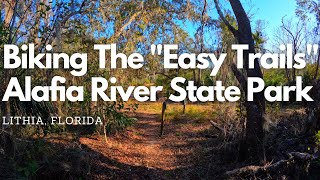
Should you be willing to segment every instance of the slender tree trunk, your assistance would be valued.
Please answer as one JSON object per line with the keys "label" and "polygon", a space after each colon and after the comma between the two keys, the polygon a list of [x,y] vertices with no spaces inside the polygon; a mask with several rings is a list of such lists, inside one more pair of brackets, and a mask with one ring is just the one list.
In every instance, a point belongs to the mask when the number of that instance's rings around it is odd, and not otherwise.
{"label": "slender tree trunk", "polygon": [[165,112],[167,107],[167,103],[165,100],[162,105],[162,111],[161,115],[162,113],[161,120],[160,133],[160,137],[163,135],[164,131],[165,116]]}
{"label": "slender tree trunk", "polygon": [[[265,160],[263,143],[264,139],[264,132],[263,128],[265,108],[265,101],[264,97],[263,92],[254,94],[254,101],[252,102],[247,101],[245,105],[247,113],[246,129],[245,138],[243,142],[240,146],[240,160],[250,159],[255,161],[258,160],[261,162]],[[237,39],[239,44],[245,44],[249,45],[249,50],[244,51],[243,56],[245,68],[244,68],[248,77],[256,77],[263,78],[263,77],[258,60],[255,60],[253,69],[248,69],[248,61],[249,53],[255,53],[254,44],[251,27],[250,21],[240,1],[238,0],[229,0],[233,11],[236,17],[238,28],[239,29],[235,29],[225,18],[218,4],[218,0],[214,0],[216,7],[220,17],[228,27],[229,29]],[[247,94],[247,87],[246,78],[234,65],[232,69],[242,88]]]}
{"label": "slender tree trunk", "polygon": [[198,69],[198,73],[197,86],[200,87],[201,85],[201,71],[202,73],[201,69]]}
{"label": "slender tree trunk", "polygon": [[[255,94],[253,102],[246,102],[247,118],[245,143],[240,147],[242,152],[244,152],[241,157],[248,158],[258,159],[261,161],[265,161],[264,156],[264,149],[263,145],[264,135],[263,127],[264,119],[263,117],[265,112],[265,101],[263,92]],[[245,67],[248,77],[258,77],[263,78],[263,77],[258,60],[256,58],[254,65],[254,69],[248,69],[248,61],[249,53],[255,53],[254,45],[254,41],[252,35],[250,21],[248,17],[239,0],[230,0],[231,6],[235,14],[238,24],[239,29],[238,30],[239,33],[237,37],[239,44],[249,44],[249,50],[244,52]]]}
{"label": "slender tree trunk", "polygon": [[16,1],[14,0],[10,0],[8,1],[4,1],[4,7],[5,15],[6,15],[4,20],[4,24],[7,28],[8,26],[9,28],[14,12],[13,6],[14,8],[15,6]]}

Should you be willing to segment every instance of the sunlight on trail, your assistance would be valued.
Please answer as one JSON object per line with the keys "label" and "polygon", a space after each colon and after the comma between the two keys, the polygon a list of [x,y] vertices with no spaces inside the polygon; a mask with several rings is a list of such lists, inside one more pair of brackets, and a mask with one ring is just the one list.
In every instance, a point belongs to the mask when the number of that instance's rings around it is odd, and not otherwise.
{"label": "sunlight on trail", "polygon": [[[202,143],[208,140],[201,133],[206,131],[212,126],[207,123],[195,125],[193,121],[187,120],[183,121],[180,123],[168,123],[165,130],[165,135],[161,138],[158,136],[159,132],[160,122],[158,116],[154,114],[143,114],[139,113],[137,116],[138,120],[136,124],[124,133],[120,133],[112,137],[108,137],[108,142],[106,145],[103,138],[81,138],[80,142],[84,145],[88,146],[91,150],[101,153],[102,155],[120,163],[125,165],[143,167],[149,169],[156,169],[168,172],[174,171],[180,168],[192,166],[192,162],[198,158],[194,157],[201,155],[197,152],[205,150]],[[100,163],[99,159],[95,159],[96,163]]]}

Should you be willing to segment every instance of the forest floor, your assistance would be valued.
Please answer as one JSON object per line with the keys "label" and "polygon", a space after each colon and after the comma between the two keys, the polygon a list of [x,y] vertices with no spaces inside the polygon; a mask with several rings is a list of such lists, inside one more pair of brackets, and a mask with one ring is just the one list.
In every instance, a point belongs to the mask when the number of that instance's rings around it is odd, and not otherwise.
{"label": "forest floor", "polygon": [[[130,112],[130,117],[135,117],[136,121],[133,125],[115,134],[108,135],[107,139],[102,135],[83,135],[75,137],[69,134],[63,134],[51,135],[39,141],[31,141],[21,149],[30,149],[21,151],[17,157],[19,166],[18,171],[28,176],[32,175],[36,179],[84,179],[226,179],[226,172],[253,164],[250,162],[238,162],[239,152],[240,136],[242,128],[241,121],[236,113],[238,108],[233,104],[188,104],[184,115],[182,112],[183,108],[181,104],[169,104],[166,113],[166,122],[164,128],[164,134],[160,138],[161,103],[141,103],[138,110],[134,113]],[[268,123],[265,146],[268,165],[287,158],[287,154],[291,152],[312,152],[314,141],[309,142],[302,136],[305,114],[303,110],[292,108],[282,109],[271,107],[266,116]],[[290,176],[291,170],[285,173],[279,171],[276,179],[284,174]],[[214,127],[210,121],[214,121],[219,128]],[[269,177],[269,173],[260,175],[262,177]],[[320,173],[315,175],[320,177]]]}
{"label": "forest floor", "polygon": [[95,156],[91,159],[91,174],[94,178],[101,179],[155,179],[190,179],[199,178],[210,179],[214,163],[213,161],[208,162],[198,163],[208,158],[203,157],[209,155],[217,145],[217,141],[216,137],[212,137],[211,128],[211,124],[187,119],[167,122],[165,126],[164,135],[160,138],[160,119],[158,114],[136,113],[137,122],[130,128],[123,132],[107,138],[107,144],[102,136],[91,138],[81,138],[80,143],[95,152],[97,152],[101,155]]}

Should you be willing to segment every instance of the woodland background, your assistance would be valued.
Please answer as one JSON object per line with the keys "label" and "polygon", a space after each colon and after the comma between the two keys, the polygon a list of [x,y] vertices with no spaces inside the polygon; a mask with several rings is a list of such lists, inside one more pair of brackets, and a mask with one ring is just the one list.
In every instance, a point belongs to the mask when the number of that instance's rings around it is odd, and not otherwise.
{"label": "woodland background", "polygon": [[[158,0],[119,1],[111,0],[57,0],[53,1],[43,0],[1,0],[0,5],[0,55],[3,60],[3,45],[34,43],[37,52],[45,52],[45,45],[52,44],[54,52],[64,52],[70,54],[77,52],[88,53],[88,73],[82,77],[73,77],[66,69],[50,70],[36,69],[31,71],[23,69],[4,70],[2,60],[0,64],[0,97],[2,98],[11,77],[18,77],[22,82],[25,76],[32,76],[33,85],[49,85],[53,76],[59,75],[67,78],[69,83],[85,86],[85,101],[74,103],[68,101],[62,102],[21,102],[16,99],[1,103],[1,117],[29,115],[48,117],[56,113],[61,116],[86,115],[103,117],[104,126],[2,126],[0,145],[0,178],[13,179],[25,178],[30,179],[71,179],[75,178],[100,179],[211,179],[224,178],[228,179],[249,178],[253,179],[296,178],[319,179],[320,109],[320,75],[319,70],[320,52],[315,56],[308,57],[307,67],[303,70],[285,69],[268,70],[260,68],[259,61],[255,61],[255,69],[238,70],[235,65],[235,53],[231,51],[231,44],[248,44],[250,49],[244,53],[244,60],[248,59],[248,53],[259,52],[277,52],[280,44],[293,44],[294,54],[306,51],[306,44],[320,44],[320,0],[292,0],[287,3],[296,3],[296,13],[293,17],[279,17],[282,23],[270,38],[264,33],[269,24],[255,15],[254,10],[255,1],[225,0]],[[221,80],[225,86],[238,85],[243,91],[242,100],[236,103],[173,103],[166,100],[168,94],[173,93],[169,86],[171,80],[178,75],[189,80],[193,80],[197,86],[215,84],[216,80]],[[166,70],[162,68],[161,57],[150,56],[150,44],[179,44],[179,54],[186,52],[203,53],[201,52],[228,53],[228,57],[216,77],[210,77],[211,70]],[[115,102],[91,102],[90,91],[90,78],[95,76],[108,78],[112,76],[117,78],[119,85],[126,87],[130,85],[164,85],[164,90],[156,103],[139,103],[134,101],[124,102],[120,99]],[[315,102],[289,102],[267,103],[261,93],[256,95],[254,102],[245,102],[246,77],[263,77],[267,85],[293,85],[297,75],[303,76],[304,86],[310,85],[314,87],[310,93]],[[118,52],[128,54],[139,52],[145,57],[146,63],[140,70],[125,69],[98,69],[98,52],[93,50],[93,45],[116,43]]]}

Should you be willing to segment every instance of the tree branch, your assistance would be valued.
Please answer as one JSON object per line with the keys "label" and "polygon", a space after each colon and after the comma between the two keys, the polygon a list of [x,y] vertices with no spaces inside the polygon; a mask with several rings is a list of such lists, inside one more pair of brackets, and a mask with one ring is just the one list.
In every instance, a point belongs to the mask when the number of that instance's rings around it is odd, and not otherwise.
{"label": "tree branch", "polygon": [[175,76],[170,76],[161,72],[156,72],[155,74],[163,75],[164,76],[168,78],[169,79],[175,78],[173,77]]}
{"label": "tree branch", "polygon": [[219,16],[227,26],[228,28],[232,33],[235,37],[238,37],[238,30],[235,29],[229,22],[225,17],[219,5],[218,0],[214,0],[215,6],[219,15]]}
{"label": "tree branch", "polygon": [[134,13],[130,18],[127,23],[124,24],[113,37],[114,38],[118,38],[120,36],[127,26],[129,26],[137,17],[138,16],[141,14],[144,8],[144,1],[141,1],[140,8],[141,10],[137,12]]}
{"label": "tree branch", "polygon": [[[318,52],[318,57],[317,62],[316,71],[314,75],[313,80],[316,80],[318,74],[320,61],[320,48]],[[319,42],[319,44],[320,44],[320,43]]]}
{"label": "tree branch", "polygon": [[130,17],[130,18],[127,23],[126,23],[119,29],[121,30],[117,30],[119,31],[114,35],[114,38],[118,38],[120,36],[127,26],[129,26],[136,18],[138,16],[143,12],[140,11],[135,13]]}
{"label": "tree branch", "polygon": [[240,84],[240,86],[245,93],[247,90],[247,78],[242,74],[244,73],[240,72],[235,63],[232,63],[231,65],[231,69],[233,72],[236,78]]}

